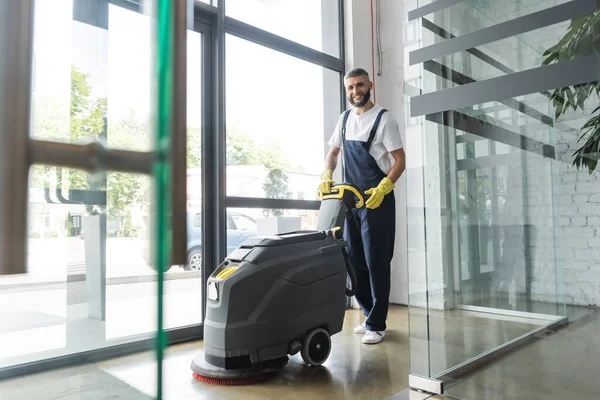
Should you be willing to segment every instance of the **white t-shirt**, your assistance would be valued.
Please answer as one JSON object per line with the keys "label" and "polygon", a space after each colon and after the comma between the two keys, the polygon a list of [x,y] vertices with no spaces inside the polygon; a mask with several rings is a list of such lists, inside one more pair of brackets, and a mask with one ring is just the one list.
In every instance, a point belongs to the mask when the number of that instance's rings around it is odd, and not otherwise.
{"label": "white t-shirt", "polygon": [[[370,148],[369,152],[376,161],[378,165],[385,174],[389,173],[394,161],[390,154],[393,151],[403,148],[403,143],[398,124],[389,111],[383,114],[376,133]],[[367,142],[376,118],[378,114],[383,108],[378,105],[374,105],[370,110],[360,115],[356,114],[354,109],[351,110],[346,124],[346,140],[351,140]],[[341,133],[344,113],[342,113],[339,118],[335,129],[328,143],[331,146],[342,148],[342,140]]]}

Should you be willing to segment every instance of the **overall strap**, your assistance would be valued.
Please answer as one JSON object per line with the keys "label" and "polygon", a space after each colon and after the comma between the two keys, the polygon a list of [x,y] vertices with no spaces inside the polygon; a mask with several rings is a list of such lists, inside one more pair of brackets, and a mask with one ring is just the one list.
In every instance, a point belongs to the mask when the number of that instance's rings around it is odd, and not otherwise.
{"label": "overall strap", "polygon": [[386,109],[382,109],[378,114],[372,128],[367,142],[363,144],[363,147],[367,150],[369,150],[374,139],[383,114],[388,111]]}
{"label": "overall strap", "polygon": [[345,141],[346,127],[347,121],[351,110],[349,109],[350,110],[346,110],[344,114],[342,128],[341,132],[342,140],[342,152],[341,163],[343,179],[345,182],[346,176],[345,170],[344,166],[345,162],[344,163],[345,156],[344,145]]}
{"label": "overall strap", "polygon": [[346,110],[348,111],[345,111],[343,120],[342,129],[342,138],[345,139],[346,127],[347,121],[351,110]]}

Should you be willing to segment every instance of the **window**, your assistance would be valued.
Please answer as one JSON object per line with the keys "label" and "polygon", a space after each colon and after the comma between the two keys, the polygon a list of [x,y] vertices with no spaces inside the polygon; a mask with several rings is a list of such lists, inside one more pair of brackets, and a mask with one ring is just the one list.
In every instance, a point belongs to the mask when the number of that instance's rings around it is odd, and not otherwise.
{"label": "window", "polygon": [[[207,238],[227,234],[227,253],[254,236],[315,227],[318,211],[302,209],[314,207],[327,144],[342,111],[342,83],[343,65],[339,19],[342,0],[228,0],[226,32],[215,28],[216,8],[194,6],[194,31],[188,31],[187,122],[188,151],[187,156],[187,192],[188,264],[169,266],[162,296],[165,318],[163,327],[174,331],[173,339],[197,338],[203,318],[203,281],[223,257],[216,246],[202,247]],[[92,175],[82,170],[35,164],[31,170],[29,182],[29,262],[27,276],[2,277],[0,284],[31,286],[23,290],[10,290],[23,301],[6,303],[5,312],[13,323],[0,336],[0,369],[62,357],[80,361],[78,353],[92,350],[104,354],[119,354],[125,343],[137,343],[156,335],[157,273],[155,269],[156,227],[152,216],[153,180],[148,175],[110,171]],[[53,142],[81,143],[99,140],[111,148],[151,152],[156,111],[155,41],[156,21],[148,13],[157,0],[68,1],[36,2],[33,58],[32,137]],[[207,217],[202,190],[220,185],[221,172],[211,167],[227,157],[227,196],[237,198],[233,209],[220,190],[207,210],[213,216],[224,203],[227,223]],[[226,122],[227,148],[216,156],[203,149],[203,140],[208,138],[211,145]],[[225,65],[215,61],[216,43],[227,40]],[[222,97],[222,86],[214,83],[225,75],[227,94],[225,110],[211,96]],[[302,200],[263,203],[265,198]],[[219,0],[198,0],[218,7]],[[263,39],[279,51],[259,44]],[[217,117],[224,111],[227,122]],[[254,197],[248,205],[243,197]]]}
{"label": "window", "polygon": [[418,27],[416,19],[415,21],[412,21],[405,25],[405,45],[409,45],[412,44],[417,43],[419,39],[418,34]]}
{"label": "window", "polygon": [[236,228],[236,226],[233,220],[229,214],[227,217],[227,229],[230,230],[235,230]]}
{"label": "window", "polygon": [[235,224],[236,229],[239,230],[256,231],[256,221],[253,219],[247,216],[242,214],[232,213],[232,218]]}
{"label": "window", "polygon": [[228,16],[257,27],[264,30],[322,52],[338,57],[340,53],[339,44],[339,0],[227,0],[226,7],[226,12]]}
{"label": "window", "polygon": [[227,211],[229,218],[230,224],[236,224],[234,228],[229,228],[227,235],[227,254],[231,253],[247,239],[257,236],[267,236],[287,232],[302,230],[312,230],[316,228],[319,212],[318,210],[276,209],[244,208],[228,208]]}
{"label": "window", "polygon": [[226,72],[227,92],[227,195],[243,197],[316,200],[319,181],[324,162],[324,150],[341,113],[340,74],[321,67],[232,36],[227,36]]}

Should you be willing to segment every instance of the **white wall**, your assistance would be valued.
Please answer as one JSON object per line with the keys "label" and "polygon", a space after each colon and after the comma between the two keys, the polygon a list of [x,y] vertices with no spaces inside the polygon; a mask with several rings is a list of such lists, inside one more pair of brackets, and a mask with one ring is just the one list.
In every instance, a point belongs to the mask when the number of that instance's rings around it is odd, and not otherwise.
{"label": "white wall", "polygon": [[[402,2],[398,0],[380,0],[380,13],[381,19],[380,40],[382,51],[382,76],[377,76],[379,66],[375,55],[375,76],[370,76],[375,84],[375,101],[388,110],[397,120],[400,127],[404,143],[407,143],[404,128],[403,62],[402,15]],[[358,67],[364,68],[372,75],[373,68],[372,61],[372,49],[371,0],[346,0],[345,4],[346,16],[346,51],[347,61],[346,70]],[[406,223],[406,177],[404,174],[397,183],[395,192],[397,209],[397,222],[395,255],[392,264],[392,286],[390,299],[392,303],[403,304],[408,304],[407,246]],[[374,19],[377,11],[373,9]]]}

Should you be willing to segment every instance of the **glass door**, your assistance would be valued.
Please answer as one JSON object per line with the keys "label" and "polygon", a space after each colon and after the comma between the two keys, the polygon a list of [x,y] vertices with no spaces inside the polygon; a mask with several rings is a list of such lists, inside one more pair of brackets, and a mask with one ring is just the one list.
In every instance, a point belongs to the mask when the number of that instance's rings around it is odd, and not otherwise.
{"label": "glass door", "polygon": [[405,26],[419,26],[411,43],[406,44],[405,76],[415,82],[406,88],[407,115],[408,203],[417,211],[408,217],[408,245],[411,365],[410,386],[432,393],[462,396],[467,388],[458,378],[539,336],[547,334],[583,310],[574,307],[587,301],[580,286],[569,285],[586,275],[591,265],[593,238],[597,231],[592,194],[591,175],[598,163],[585,154],[594,138],[579,140],[595,120],[581,114],[584,106],[593,111],[598,100],[592,95],[598,81],[598,58],[584,27],[598,19],[595,1],[554,4],[525,0],[500,5],[472,0],[458,2],[406,0]]}
{"label": "glass door", "polygon": [[[163,346],[171,339],[201,337],[203,316],[203,265],[202,170],[203,136],[211,125],[212,111],[204,102],[213,96],[210,80],[212,57],[211,26],[186,18],[193,10],[186,1],[70,1],[54,2],[23,0],[18,8],[13,1],[0,3],[9,34],[1,43],[2,81],[14,80],[16,71],[27,71],[20,86],[0,88],[1,136],[6,141],[0,167],[4,191],[2,197],[23,193],[21,208],[11,207],[5,198],[1,203],[2,222],[19,227],[13,232],[5,226],[2,243],[10,243],[9,238],[22,232],[28,247],[19,260],[19,252],[5,253],[0,270],[0,376],[12,376],[67,364],[76,359],[99,359],[111,354],[157,348],[159,373]],[[13,108],[15,97],[27,99]],[[10,218],[20,210],[24,212],[21,219]],[[18,50],[24,57],[11,57]]]}

